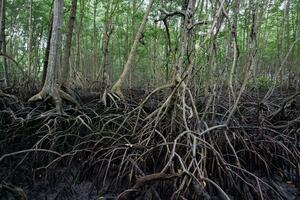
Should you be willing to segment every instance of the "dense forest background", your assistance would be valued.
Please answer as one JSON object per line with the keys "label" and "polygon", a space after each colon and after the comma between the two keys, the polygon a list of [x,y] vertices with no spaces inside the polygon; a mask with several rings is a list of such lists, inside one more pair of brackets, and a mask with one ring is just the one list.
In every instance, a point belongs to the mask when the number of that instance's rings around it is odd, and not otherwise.
{"label": "dense forest background", "polygon": [[[260,1],[236,1],[231,2],[215,1],[196,1],[196,10],[191,19],[195,25],[192,29],[193,41],[189,48],[194,57],[193,82],[196,88],[210,87],[212,83],[223,84],[224,79],[227,85],[230,78],[234,80],[233,85],[240,86],[245,77],[245,71],[249,71],[249,57],[253,54],[250,42],[251,38],[251,27],[255,24],[255,61],[249,82],[265,87],[278,83],[282,86],[291,87],[298,87],[300,50],[299,44],[294,44],[299,38],[300,5],[299,1],[287,0],[264,0]],[[109,76],[109,83],[112,84],[118,77],[127,60],[132,44],[144,14],[148,1],[131,0],[133,1],[110,0],[104,1],[93,0],[73,2],[66,0],[64,10],[63,41],[65,41],[69,30],[68,23],[72,3],[78,4],[76,11],[75,24],[72,32],[73,36],[70,51],[70,82],[83,87],[91,86],[97,81],[103,81],[105,71]],[[1,68],[1,76],[11,84],[22,79],[28,79],[41,82],[47,61],[45,54],[51,26],[53,1],[44,0],[34,1],[9,0],[5,1],[5,26],[2,31],[2,42],[5,35],[5,53],[15,60],[5,58],[1,60],[2,65],[6,62],[7,72]],[[154,1],[144,33],[140,39],[140,43],[126,82],[127,87],[143,86],[153,88],[171,80],[175,72],[175,67],[180,51],[181,16],[177,13],[170,16],[163,11],[172,12],[181,10],[182,1],[162,1]],[[65,45],[61,45],[60,58],[62,64]],[[185,60],[182,69],[187,66],[189,61]],[[58,69],[62,71],[63,66]]]}

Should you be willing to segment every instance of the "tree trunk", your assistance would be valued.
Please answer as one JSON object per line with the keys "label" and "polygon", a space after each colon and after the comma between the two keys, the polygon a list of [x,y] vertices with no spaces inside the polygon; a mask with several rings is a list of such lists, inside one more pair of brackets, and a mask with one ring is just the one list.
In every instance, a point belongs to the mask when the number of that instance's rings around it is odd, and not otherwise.
{"label": "tree trunk", "polygon": [[32,41],[33,33],[32,14],[32,0],[30,0],[29,5],[29,16],[28,20],[29,26],[28,24],[29,28],[29,32],[28,35],[29,33],[28,42],[28,74],[29,76],[32,75],[32,71],[34,71],[30,68],[32,68]]}
{"label": "tree trunk", "polygon": [[48,96],[52,97],[56,106],[56,110],[60,113],[62,112],[62,98],[70,101],[78,105],[77,101],[75,100],[69,95],[58,88],[57,83],[57,73],[60,62],[60,53],[62,37],[63,14],[63,0],[55,0],[54,4],[53,15],[52,37],[51,38],[50,45],[49,60],[45,82],[42,89],[40,93],[30,98],[29,101],[35,101],[39,100],[44,99]]}
{"label": "tree trunk", "polygon": [[[97,58],[98,54],[97,47],[97,27],[96,23],[97,11],[98,0],[94,0],[93,17],[93,67],[90,68],[92,73],[92,71],[94,68],[96,72],[97,70]],[[93,76],[90,78],[92,79],[95,77]]]}
{"label": "tree trunk", "polygon": [[105,29],[103,34],[102,45],[102,55],[103,53],[101,64],[101,68],[103,71],[102,75],[104,80],[104,82],[107,86],[109,83],[109,77],[107,72],[107,68],[109,64],[109,43],[112,32],[112,28],[111,21],[110,19],[105,25]]}
{"label": "tree trunk", "polygon": [[59,65],[59,54],[62,37],[63,14],[63,0],[55,0],[54,5],[53,16],[53,20],[52,35],[50,43],[49,62],[48,64],[46,77],[43,89],[47,90],[51,90],[51,88],[55,88],[56,86],[57,81],[57,77],[55,76]]}
{"label": "tree trunk", "polygon": [[232,63],[229,76],[229,88],[232,96],[235,100],[235,95],[234,91],[233,82],[234,75],[236,68],[238,60],[239,54],[239,50],[238,46],[237,35],[238,17],[240,2],[236,1],[233,6],[233,21],[231,25],[231,40],[230,45],[231,43],[232,50],[229,51],[232,56],[233,53]]}
{"label": "tree trunk", "polygon": [[120,76],[116,83],[114,84],[112,88],[112,92],[116,93],[119,97],[123,98],[124,97],[122,91],[121,92],[121,87],[122,87],[127,75],[131,68],[132,63],[137,50],[138,45],[144,31],[145,26],[153,4],[153,0],[149,0],[148,6],[147,7],[142,21],[139,29],[136,35],[130,52],[126,63]]}
{"label": "tree trunk", "polygon": [[[102,75],[103,81],[106,87],[111,84],[110,81],[111,76],[110,76],[108,71],[108,67],[110,63],[110,56],[109,47],[111,36],[113,32],[114,28],[112,23],[113,19],[114,11],[116,11],[118,4],[113,7],[112,6],[110,2],[107,2],[107,4],[105,8],[106,9],[105,18],[105,22],[103,34],[102,39],[102,52],[101,69],[101,73],[98,73]],[[113,74],[111,73],[110,73],[111,75]],[[98,75],[97,78],[98,80]]]}
{"label": "tree trunk", "polygon": [[[6,44],[5,27],[5,7],[5,0],[0,0],[0,52],[6,55]],[[3,56],[3,69],[4,75],[3,80],[4,78],[4,87],[7,87],[9,83],[8,77],[7,60],[5,56]]]}
{"label": "tree trunk", "polygon": [[249,3],[251,15],[252,24],[251,25],[251,30],[249,36],[249,53],[248,62],[244,69],[245,73],[244,79],[241,88],[229,113],[226,122],[227,125],[229,123],[233,115],[238,108],[238,104],[244,91],[245,91],[247,83],[249,79],[253,73],[256,67],[257,63],[257,41],[258,25],[258,21],[257,12],[258,4],[256,0],[249,0]]}
{"label": "tree trunk", "polygon": [[63,71],[62,72],[62,76],[61,83],[64,87],[68,88],[69,86],[70,66],[70,58],[72,41],[73,31],[76,18],[77,4],[77,0],[72,0],[71,8],[70,13],[69,19],[68,26],[67,34],[65,44],[64,54],[62,66]]}
{"label": "tree trunk", "polygon": [[51,8],[50,15],[50,19],[48,31],[48,35],[46,47],[45,52],[43,64],[42,82],[42,86],[45,82],[47,72],[48,62],[49,60],[50,46],[52,34],[53,20],[53,13]]}
{"label": "tree trunk", "polygon": [[85,2],[84,0],[80,0],[80,16],[79,23],[77,25],[76,43],[76,54],[75,65],[77,68],[78,69],[82,69],[79,67],[83,67],[81,65],[81,45],[80,41],[81,37],[81,30],[83,25],[84,11],[85,6]]}

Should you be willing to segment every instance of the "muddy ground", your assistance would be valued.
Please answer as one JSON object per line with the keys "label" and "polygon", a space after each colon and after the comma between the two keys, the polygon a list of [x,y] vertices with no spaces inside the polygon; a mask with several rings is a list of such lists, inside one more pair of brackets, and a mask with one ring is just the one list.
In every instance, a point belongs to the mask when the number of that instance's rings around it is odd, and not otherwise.
{"label": "muddy ground", "polygon": [[[28,200],[81,199],[122,199],[119,195],[127,189],[133,188],[127,199],[170,199],[173,193],[178,189],[184,178],[179,169],[180,163],[174,160],[174,165],[167,173],[171,172],[176,165],[178,169],[178,177],[146,182],[140,186],[134,187],[139,184],[139,177],[160,172],[166,164],[169,158],[166,149],[159,147],[166,144],[159,140],[155,141],[159,136],[148,136],[144,131],[145,124],[148,114],[153,112],[168,93],[157,95],[144,105],[143,110],[138,116],[134,111],[147,94],[144,90],[127,90],[127,102],[111,103],[105,106],[100,101],[99,93],[89,92],[76,93],[83,107],[77,109],[72,105],[65,104],[63,115],[52,112],[54,107],[48,102],[41,102],[30,104],[26,102],[30,93],[20,95],[16,92],[17,99],[4,97],[0,98],[0,181],[0,199],[6,200],[13,199],[22,199],[22,193],[26,194]],[[229,181],[232,175],[227,177],[226,172],[222,173],[223,167],[216,165],[213,154],[208,153],[207,172],[212,179],[222,187],[230,199],[261,199],[261,195],[266,199],[278,199],[295,200],[300,199],[300,160],[299,156],[300,140],[300,107],[300,101],[297,96],[280,110],[281,102],[294,94],[290,91],[284,94],[274,93],[272,100],[257,106],[257,96],[253,94],[245,95],[241,103],[239,112],[241,116],[235,116],[240,122],[230,126],[234,133],[241,128],[247,135],[233,135],[231,140],[237,152],[245,151],[243,145],[252,145],[257,153],[258,157],[251,155],[252,150],[247,153],[241,155],[242,167],[252,173],[247,174],[243,171],[238,173],[242,178],[238,181],[236,177]],[[177,199],[227,199],[212,186],[207,186],[200,190],[193,182],[181,194]],[[222,135],[216,132],[217,136],[213,136],[216,142],[211,141],[210,145],[216,145],[227,163],[234,165],[233,156],[225,156],[230,153]],[[170,131],[176,135],[176,131],[182,132],[180,128],[169,127],[171,117],[167,116],[161,120],[160,125],[157,130],[164,134]],[[196,103],[199,114],[203,112],[205,103],[205,97],[196,97]],[[206,120],[209,127],[221,123],[222,118],[208,116]],[[179,148],[178,155],[188,155],[185,149]],[[216,107],[216,113],[226,112],[221,107]],[[259,182],[268,184],[255,184],[254,176],[259,177]],[[166,137],[172,147],[174,139]],[[152,152],[150,156],[145,156],[150,148]],[[269,116],[279,110],[279,115]],[[256,108],[261,110],[257,117]],[[20,191],[20,198],[15,192]],[[184,162],[190,162],[188,157]],[[130,116],[126,113],[135,113]],[[268,167],[264,170],[266,162]],[[242,137],[240,140],[234,137]]]}

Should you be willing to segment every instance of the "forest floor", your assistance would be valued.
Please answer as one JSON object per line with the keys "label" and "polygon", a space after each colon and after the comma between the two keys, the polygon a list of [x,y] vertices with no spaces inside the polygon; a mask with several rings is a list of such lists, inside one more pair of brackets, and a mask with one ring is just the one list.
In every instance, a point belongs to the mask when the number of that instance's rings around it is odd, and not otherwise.
{"label": "forest floor", "polygon": [[[183,139],[185,117],[179,115],[175,116],[167,113],[158,122],[154,120],[149,122],[149,116],[159,107],[170,92],[155,94],[141,109],[139,105],[146,96],[146,92],[140,89],[125,91],[127,101],[108,102],[106,106],[100,102],[100,93],[83,91],[77,93],[82,105],[79,109],[69,105],[65,105],[63,114],[56,114],[49,102],[28,103],[27,99],[37,91],[21,88],[7,91],[18,98],[0,97],[0,181],[0,200],[24,199],[25,193],[28,200],[81,199],[169,199],[176,197],[180,199],[248,199],[277,199],[296,200],[300,198],[300,101],[298,97],[293,97],[295,91],[275,92],[269,100],[263,102],[258,100],[266,93],[247,92],[241,100],[237,114],[233,118],[233,122],[224,129],[222,125],[228,104],[225,95],[217,98],[211,112],[203,117],[206,126],[212,128],[211,134],[204,137],[204,144],[190,147],[185,144],[190,135]],[[199,151],[204,146],[208,149],[206,153],[205,174],[210,178],[200,190],[195,180],[187,181],[189,176],[194,177],[198,169],[187,165],[194,159],[191,155],[195,147]],[[206,112],[204,97],[196,97],[196,110],[203,116]],[[217,184],[229,195],[225,197],[221,190],[216,189],[210,180]],[[228,132],[229,141],[224,136],[223,131]],[[190,118],[189,126],[195,122]],[[201,152],[196,157],[202,157]],[[179,192],[180,196],[173,196]],[[178,161],[173,156],[177,155]],[[182,189],[181,184],[186,188]]]}

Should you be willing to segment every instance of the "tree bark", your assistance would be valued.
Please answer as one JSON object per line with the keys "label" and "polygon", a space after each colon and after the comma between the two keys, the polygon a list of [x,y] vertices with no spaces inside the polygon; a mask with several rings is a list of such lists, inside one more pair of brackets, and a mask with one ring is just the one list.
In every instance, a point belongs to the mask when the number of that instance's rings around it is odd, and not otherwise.
{"label": "tree bark", "polygon": [[231,25],[231,42],[230,42],[232,49],[229,53],[233,53],[232,65],[231,66],[229,77],[229,88],[233,99],[235,99],[235,95],[234,91],[233,82],[234,75],[236,68],[239,56],[239,51],[237,39],[237,35],[238,17],[240,2],[238,1],[236,1],[233,6],[233,21]]}
{"label": "tree bark", "polygon": [[[42,85],[44,85],[47,73],[48,62],[49,60],[50,46],[52,34],[53,20],[53,12],[51,8],[50,15],[50,19],[48,31],[48,35],[46,47],[45,52],[43,64],[42,82]],[[54,0],[53,1],[52,3],[54,3]]]}
{"label": "tree bark", "polygon": [[55,0],[54,5],[52,35],[50,43],[49,62],[48,64],[46,77],[43,89],[49,90],[52,88],[56,87],[57,80],[56,73],[57,70],[59,65],[59,55],[60,47],[62,39],[62,35],[63,15],[63,0]]}
{"label": "tree bark", "polygon": [[112,92],[116,93],[119,97],[124,98],[121,88],[122,87],[127,75],[131,68],[138,46],[140,40],[144,31],[148,16],[149,16],[154,0],[149,0],[148,6],[147,7],[142,21],[139,29],[136,35],[130,52],[126,63],[120,76],[119,77],[119,78],[113,86],[112,88]]}
{"label": "tree bark", "polygon": [[69,86],[70,66],[70,60],[71,50],[73,31],[76,18],[77,6],[77,0],[72,0],[70,14],[69,18],[68,27],[65,44],[64,54],[62,66],[62,76],[61,83],[64,87],[68,88]]}
{"label": "tree bark", "polygon": [[29,77],[31,75],[33,70],[32,69],[32,41],[33,33],[32,14],[32,0],[30,0],[29,5],[29,16],[28,20],[29,26],[28,24],[29,28],[29,32],[28,35],[29,33],[28,42],[28,73]]}
{"label": "tree bark", "polygon": [[72,102],[77,105],[78,105],[77,101],[75,100],[69,95],[58,88],[57,83],[57,74],[58,68],[60,64],[60,53],[62,37],[63,14],[63,4],[64,4],[63,0],[54,0],[53,18],[52,35],[50,43],[49,60],[45,82],[41,91],[37,94],[29,99],[29,101],[35,101],[39,100],[44,99],[48,96],[52,97],[56,106],[56,110],[60,113],[62,112],[62,98]]}
{"label": "tree bark", "polygon": [[258,24],[257,11],[258,5],[257,0],[249,0],[249,9],[251,12],[251,21],[252,19],[251,30],[249,36],[249,53],[248,62],[244,69],[245,73],[244,79],[241,88],[229,113],[226,122],[227,125],[230,121],[235,112],[238,108],[238,104],[244,91],[245,91],[247,83],[249,79],[253,73],[256,67],[257,63],[257,42]]}
{"label": "tree bark", "polygon": [[[6,44],[5,27],[5,7],[5,0],[0,0],[0,52],[6,55]],[[4,81],[4,85],[2,86],[7,87],[9,85],[8,70],[7,64],[7,60],[5,56],[3,56],[3,66],[4,78],[3,76]]]}
{"label": "tree bark", "polygon": [[97,75],[97,80],[100,74],[101,76],[102,74],[103,81],[106,87],[111,84],[110,81],[110,75],[112,75],[112,73],[109,74],[108,68],[110,63],[110,56],[109,47],[111,36],[113,32],[114,28],[112,23],[114,14],[118,7],[119,2],[114,6],[112,6],[110,2],[107,2],[107,4],[105,8],[106,9],[105,18],[105,22],[103,34],[102,39],[102,52],[101,69],[99,73],[99,75]]}
{"label": "tree bark", "polygon": [[81,45],[80,41],[81,37],[81,30],[83,25],[84,11],[85,6],[85,2],[84,0],[80,0],[80,14],[79,18],[80,18],[78,23],[77,26],[76,43],[76,56],[75,65],[79,70],[81,66]]}
{"label": "tree bark", "polygon": [[[93,15],[93,67],[90,68],[91,72],[94,70],[97,71],[97,63],[98,65],[97,58],[98,54],[97,43],[97,27],[96,23],[97,11],[98,0],[94,0]],[[91,76],[91,78],[94,78],[94,76]]]}
{"label": "tree bark", "polygon": [[111,20],[110,18],[109,20],[105,25],[105,29],[103,34],[102,45],[102,55],[103,53],[101,64],[101,68],[103,71],[102,75],[105,83],[107,86],[109,83],[109,79],[107,71],[107,68],[109,64],[109,46],[110,38],[112,33],[112,29]]}

